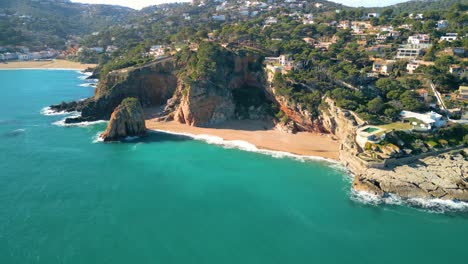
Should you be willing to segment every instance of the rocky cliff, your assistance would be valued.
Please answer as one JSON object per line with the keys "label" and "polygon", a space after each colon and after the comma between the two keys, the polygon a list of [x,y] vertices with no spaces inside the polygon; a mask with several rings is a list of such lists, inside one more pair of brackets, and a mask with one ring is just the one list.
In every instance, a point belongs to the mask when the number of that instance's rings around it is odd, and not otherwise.
{"label": "rocky cliff", "polygon": [[138,99],[134,98],[126,98],[115,109],[112,114],[106,130],[101,134],[101,138],[105,141],[113,141],[121,139],[126,137],[137,136],[141,136],[146,133],[145,120],[143,109]]}
{"label": "rocky cliff", "polygon": [[164,114],[166,120],[174,119],[176,121],[193,126],[210,126],[227,120],[236,119],[256,119],[265,118],[270,115],[271,102],[266,98],[263,88],[264,82],[263,72],[261,66],[261,57],[249,54],[240,54],[229,52],[225,55],[225,60],[217,65],[218,69],[215,77],[193,78],[190,73],[190,69],[184,72],[179,72],[179,77],[177,89],[173,96],[168,102],[165,108]]}
{"label": "rocky cliff", "polygon": [[463,151],[457,151],[450,153],[446,153],[436,156],[431,156],[413,161],[409,163],[403,163],[395,165],[385,169],[370,168],[356,176],[353,184],[353,188],[358,191],[362,191],[381,196],[391,193],[397,194],[404,198],[434,198],[454,200],[468,201],[468,162],[466,155],[468,154],[468,148]]}
{"label": "rocky cliff", "polygon": [[51,106],[52,109],[59,111],[77,111],[81,112],[81,117],[67,119],[66,123],[73,123],[85,121],[92,121],[104,119],[109,119],[112,112],[120,103],[124,99],[128,97],[134,97],[138,99],[144,107],[162,105],[172,96],[177,86],[177,78],[174,72],[175,68],[174,61],[170,58],[169,59],[139,67],[132,67],[111,72],[101,79],[94,96],[83,101],[59,104]]}
{"label": "rocky cliff", "polygon": [[[266,80],[265,89],[268,98],[278,106],[279,110],[283,113],[284,117],[283,120],[277,120],[276,129],[289,133],[295,133],[299,131],[327,133],[327,129],[323,127],[320,118],[314,116],[314,115],[305,105],[295,101],[288,97],[280,94],[274,82],[274,72],[267,67],[266,66],[265,71],[267,76]],[[287,85],[294,85],[290,83]]]}
{"label": "rocky cliff", "polygon": [[468,167],[468,149],[455,151],[448,153],[429,155],[425,157],[412,157],[395,162],[377,163],[366,162],[356,156],[362,151],[355,142],[356,131],[358,127],[365,125],[365,122],[352,112],[343,110],[337,107],[332,99],[326,99],[326,108],[321,109],[321,121],[324,128],[339,138],[341,142],[340,153],[340,160],[354,174],[353,189],[357,191],[362,191],[383,197],[389,194],[396,194],[403,198],[432,198],[468,201]]}

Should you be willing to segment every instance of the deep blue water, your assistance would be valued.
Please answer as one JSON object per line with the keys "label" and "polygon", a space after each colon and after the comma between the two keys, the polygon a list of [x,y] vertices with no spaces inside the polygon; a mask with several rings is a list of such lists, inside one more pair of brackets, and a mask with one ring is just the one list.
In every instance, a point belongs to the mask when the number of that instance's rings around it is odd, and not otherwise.
{"label": "deep blue water", "polygon": [[88,97],[93,94],[92,88],[80,86],[79,72],[69,71],[25,70],[21,71],[0,71],[0,263],[100,263],[388,263],[464,263],[468,233],[468,216],[462,213],[438,214],[398,205],[368,205],[351,198],[349,177],[340,169],[323,162],[303,162],[291,159],[284,159],[212,145],[182,137],[156,133],[142,140],[109,144],[95,142],[96,135],[105,129],[104,123],[80,127],[65,127],[52,124],[65,116],[43,116],[40,110],[51,104]]}

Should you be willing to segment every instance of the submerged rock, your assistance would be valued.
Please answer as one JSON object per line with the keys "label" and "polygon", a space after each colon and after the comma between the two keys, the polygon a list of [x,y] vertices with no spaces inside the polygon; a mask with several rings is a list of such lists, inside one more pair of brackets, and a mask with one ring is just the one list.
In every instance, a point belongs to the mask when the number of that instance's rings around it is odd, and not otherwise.
{"label": "submerged rock", "polygon": [[133,136],[143,136],[146,132],[145,121],[143,109],[138,99],[134,98],[125,98],[121,103],[114,111],[111,116],[110,121],[105,132],[101,134],[101,138],[105,141],[112,141],[121,139],[126,137]]}

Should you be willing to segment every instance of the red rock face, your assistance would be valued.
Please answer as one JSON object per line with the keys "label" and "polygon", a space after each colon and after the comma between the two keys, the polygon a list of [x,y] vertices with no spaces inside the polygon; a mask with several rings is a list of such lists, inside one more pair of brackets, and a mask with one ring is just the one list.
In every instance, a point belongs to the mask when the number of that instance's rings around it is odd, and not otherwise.
{"label": "red rock face", "polygon": [[179,106],[175,112],[174,119],[175,121],[193,126],[201,126],[219,123],[234,118],[235,106],[233,102],[232,93],[227,89],[223,89],[207,82],[195,82],[190,84],[185,93],[182,93],[182,97]]}

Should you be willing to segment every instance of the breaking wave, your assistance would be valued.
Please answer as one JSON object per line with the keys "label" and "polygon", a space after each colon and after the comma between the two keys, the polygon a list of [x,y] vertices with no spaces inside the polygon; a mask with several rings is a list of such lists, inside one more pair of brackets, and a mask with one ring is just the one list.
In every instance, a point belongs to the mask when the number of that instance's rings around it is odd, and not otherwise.
{"label": "breaking wave", "polygon": [[50,108],[51,107],[46,107],[42,109],[41,109],[40,113],[43,115],[48,116],[55,116],[72,115],[77,115],[80,113],[76,112],[72,112],[60,111],[56,111]]}
{"label": "breaking wave", "polygon": [[428,212],[432,213],[436,213],[443,214],[441,213],[461,212],[465,213],[468,212],[468,203],[459,201],[448,200],[440,199],[434,199],[412,198],[405,199],[394,194],[390,194],[384,197],[381,197],[370,193],[359,191],[351,190],[351,199],[357,202],[374,206],[383,205],[400,205],[407,206],[422,210]]}
{"label": "breaking wave", "polygon": [[228,149],[238,149],[243,151],[252,152],[258,153],[270,156],[276,158],[288,158],[296,160],[303,162],[310,161],[321,161],[326,162],[331,164],[338,169],[344,169],[339,162],[334,160],[316,156],[304,156],[291,153],[287,152],[270,150],[264,149],[260,149],[256,146],[248,142],[239,140],[224,140],[223,138],[215,136],[202,134],[198,135],[187,133],[174,132],[170,131],[163,130],[153,129],[153,131],[169,134],[184,136],[189,137],[196,140],[203,141],[209,144],[218,145]]}
{"label": "breaking wave", "polygon": [[88,121],[86,121],[78,123],[65,123],[65,120],[68,118],[72,118],[79,117],[79,115],[75,116],[70,116],[61,120],[52,123],[52,124],[57,126],[68,127],[84,127],[91,126],[97,124],[104,123],[108,122],[106,120]]}
{"label": "breaking wave", "polygon": [[97,84],[93,82],[94,83],[85,83],[78,85],[81,87],[94,88],[98,85]]}
{"label": "breaking wave", "polygon": [[82,75],[78,76],[79,79],[82,80],[86,80],[93,74],[90,72],[85,72],[79,71],[77,72]]}

